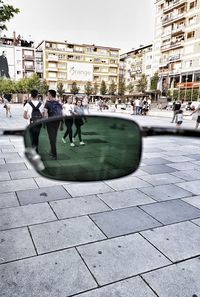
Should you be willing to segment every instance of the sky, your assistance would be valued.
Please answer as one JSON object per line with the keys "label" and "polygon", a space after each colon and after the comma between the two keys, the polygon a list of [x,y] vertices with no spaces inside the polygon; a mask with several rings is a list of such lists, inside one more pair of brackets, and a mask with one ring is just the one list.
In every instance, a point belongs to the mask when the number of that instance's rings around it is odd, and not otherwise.
{"label": "sky", "polygon": [[155,7],[154,0],[4,0],[5,3],[8,3],[20,9],[20,13],[13,18],[7,25],[8,31],[2,33],[12,37],[12,32],[16,31],[17,37],[19,34],[25,38],[30,37],[35,41],[36,45],[43,40],[48,40],[82,44],[92,44],[104,46],[120,48],[122,53],[129,51],[142,45],[147,45],[153,43],[155,14]]}

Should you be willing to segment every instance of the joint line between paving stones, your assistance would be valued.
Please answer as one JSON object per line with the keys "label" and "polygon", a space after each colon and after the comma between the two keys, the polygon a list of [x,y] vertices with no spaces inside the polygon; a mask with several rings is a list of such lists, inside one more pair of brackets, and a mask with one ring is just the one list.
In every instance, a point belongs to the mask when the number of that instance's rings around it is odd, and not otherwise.
{"label": "joint line between paving stones", "polygon": [[53,212],[57,219],[58,221],[59,219],[56,213],[50,203],[50,201],[47,202],[49,206]]}
{"label": "joint line between paving stones", "polygon": [[[199,211],[200,211],[200,208],[197,207],[182,199],[188,198],[186,197],[183,198],[181,198],[182,202],[186,203],[187,204],[191,207],[193,207]],[[195,196],[191,196],[194,197],[199,195],[193,195]],[[199,217],[200,219],[200,214]]]}
{"label": "joint line between paving stones", "polygon": [[197,223],[192,221],[193,220],[195,219],[192,219],[188,221],[190,222],[196,226],[200,228],[200,227]]}
{"label": "joint line between paving stones", "polygon": [[146,284],[153,292],[157,297],[159,297],[159,296],[156,292],[150,285],[143,277],[144,276],[140,275],[139,276]]}
{"label": "joint line between paving stones", "polygon": [[[160,221],[154,217],[146,211],[141,208],[141,206],[137,206],[139,209],[143,211],[148,215],[154,219],[158,222],[163,226],[165,225]],[[158,200],[157,203],[159,203]],[[143,205],[142,204],[142,206],[143,206]]]}
{"label": "joint line between paving stones", "polygon": [[24,206],[22,205],[21,204],[21,203],[17,193],[17,191],[15,191],[15,194],[17,198],[19,205],[20,206]]}
{"label": "joint line between paving stones", "polygon": [[31,238],[35,251],[37,256],[38,256],[38,253],[37,248],[34,242],[31,231],[30,230],[29,226],[27,226],[29,234]]}
{"label": "joint line between paving stones", "polygon": [[[89,218],[94,224],[102,233],[106,237],[106,239],[109,239],[109,237],[104,233],[104,231],[101,230],[101,228],[97,225],[97,223],[90,217],[90,215],[87,215]],[[91,214],[92,215],[92,214]]]}
{"label": "joint line between paving stones", "polygon": [[97,195],[99,194],[94,195],[101,200],[110,210],[115,210],[107,204],[103,199],[100,199],[102,198]]}
{"label": "joint line between paving stones", "polygon": [[65,199],[69,199],[74,198],[72,196],[62,184],[61,186],[67,193],[70,197],[65,198]]}

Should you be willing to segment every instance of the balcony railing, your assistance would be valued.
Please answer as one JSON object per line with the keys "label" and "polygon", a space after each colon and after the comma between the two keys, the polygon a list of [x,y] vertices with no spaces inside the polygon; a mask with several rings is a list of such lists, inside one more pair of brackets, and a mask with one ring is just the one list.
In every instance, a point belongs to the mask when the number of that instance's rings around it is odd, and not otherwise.
{"label": "balcony railing", "polygon": [[181,26],[172,30],[172,34],[177,34],[175,33],[183,32],[185,27],[186,26]]}
{"label": "balcony railing", "polygon": [[186,0],[175,0],[170,3],[172,4],[167,5],[167,3],[164,7],[163,13],[164,11],[164,13],[168,11],[173,9],[179,5],[183,4],[187,2]]}
{"label": "balcony railing", "polygon": [[170,16],[167,15],[162,21],[163,26],[164,25],[167,25],[168,23],[176,21],[182,18],[185,18],[185,12],[184,12],[180,14],[174,14]]}
{"label": "balcony railing", "polygon": [[170,50],[177,47],[182,47],[183,45],[183,41],[178,41],[176,42],[172,42],[169,44],[161,46],[161,51],[165,51]]}
{"label": "balcony railing", "polygon": [[48,61],[58,61],[58,56],[48,56]]}
{"label": "balcony railing", "polygon": [[32,55],[23,55],[23,58],[27,60],[34,60],[34,56]]}

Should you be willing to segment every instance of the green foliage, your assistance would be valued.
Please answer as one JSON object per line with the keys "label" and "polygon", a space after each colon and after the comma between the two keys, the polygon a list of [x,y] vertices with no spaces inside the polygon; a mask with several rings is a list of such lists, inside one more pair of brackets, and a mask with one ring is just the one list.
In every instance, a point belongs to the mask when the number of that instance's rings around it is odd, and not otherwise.
{"label": "green foliage", "polygon": [[4,93],[14,93],[15,91],[15,84],[12,80],[4,78],[0,78],[0,93],[1,97]]}
{"label": "green foliage", "polygon": [[156,72],[151,79],[151,83],[150,88],[152,91],[157,91],[157,85],[159,78],[158,73]]}
{"label": "green foliage", "polygon": [[104,80],[102,80],[100,88],[100,93],[101,95],[105,95],[107,92],[107,88],[106,84]]}
{"label": "green foliage", "polygon": [[98,84],[96,81],[94,84],[93,91],[93,95],[97,95],[99,88]]}
{"label": "green foliage", "polygon": [[125,80],[124,79],[120,79],[119,81],[118,88],[118,94],[120,95],[124,95],[124,94],[126,90]]}
{"label": "green foliage", "polygon": [[115,94],[117,90],[117,86],[114,82],[113,80],[109,86],[108,94],[109,93],[111,95],[115,95]]}
{"label": "green foliage", "polygon": [[59,97],[62,98],[65,92],[64,86],[62,82],[59,82],[57,86],[57,92]]}
{"label": "green foliage", "polygon": [[85,86],[84,85],[86,95],[88,96],[92,95],[93,91],[92,85],[90,81],[88,81]]}
{"label": "green foliage", "polygon": [[72,85],[71,90],[70,90],[73,95],[74,93],[74,95],[78,94],[79,90],[79,89],[76,82],[73,82]]}
{"label": "green foliage", "polygon": [[129,83],[127,87],[127,89],[130,95],[131,94],[132,94],[134,90],[134,85],[131,83]]}
{"label": "green foliage", "polygon": [[20,12],[18,8],[14,8],[12,5],[8,5],[4,4],[3,0],[0,0],[0,30],[7,30],[7,28],[5,24],[8,21],[12,18],[14,17],[14,15]]}
{"label": "green foliage", "polygon": [[142,74],[141,78],[138,80],[137,85],[137,90],[140,92],[144,93],[146,91],[147,87],[147,79],[145,74]]}
{"label": "green foliage", "polygon": [[198,100],[200,94],[199,93],[199,89],[192,89],[194,90],[188,89],[190,90],[177,90],[171,91],[170,96],[170,98],[176,101],[177,100],[194,101]]}
{"label": "green foliage", "polygon": [[42,81],[40,81],[40,85],[39,92],[42,96],[43,95],[47,93],[49,89],[49,85],[48,85],[46,80],[45,79]]}

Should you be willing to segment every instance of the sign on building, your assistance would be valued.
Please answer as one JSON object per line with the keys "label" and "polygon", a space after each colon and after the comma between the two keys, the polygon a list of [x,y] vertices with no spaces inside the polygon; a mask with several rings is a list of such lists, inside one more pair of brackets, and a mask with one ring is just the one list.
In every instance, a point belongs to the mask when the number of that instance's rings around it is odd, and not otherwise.
{"label": "sign on building", "polygon": [[93,65],[88,63],[80,63],[68,62],[67,65],[67,80],[76,81],[93,81]]}

